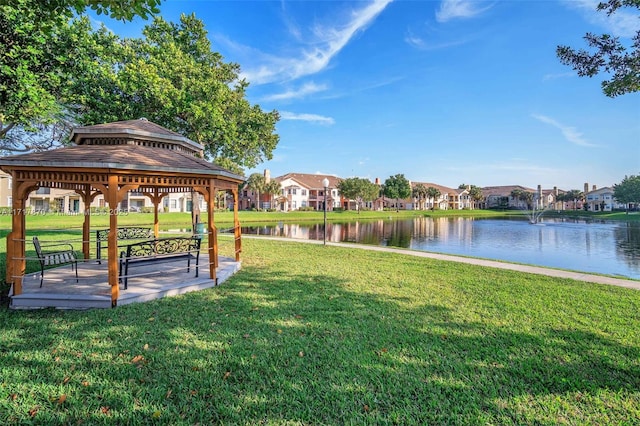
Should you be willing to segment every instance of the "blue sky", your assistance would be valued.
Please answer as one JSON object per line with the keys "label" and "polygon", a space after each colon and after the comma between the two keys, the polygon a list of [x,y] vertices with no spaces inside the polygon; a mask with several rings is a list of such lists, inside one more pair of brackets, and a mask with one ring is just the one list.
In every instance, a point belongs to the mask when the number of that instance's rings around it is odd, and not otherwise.
{"label": "blue sky", "polygon": [[[600,78],[581,78],[559,62],[555,54],[557,44],[586,47],[582,38],[586,32],[614,34],[627,42],[640,25],[639,10],[621,10],[610,18],[594,10],[598,0],[482,1],[452,0],[432,1],[259,1],[165,0],[160,7],[164,19],[177,22],[181,13],[193,13],[205,23],[212,45],[229,62],[237,62],[249,84],[248,100],[267,111],[277,109],[282,117],[276,128],[281,140],[271,159],[245,174],[270,168],[272,177],[290,172],[331,174],[344,177],[386,178],[401,172],[410,180],[456,187],[462,183],[484,186],[518,184],[531,187],[582,189],[585,182],[600,187],[619,183],[625,175],[640,174],[640,92],[609,99],[601,92]],[[144,21],[121,23],[95,17],[120,36],[139,36]]]}

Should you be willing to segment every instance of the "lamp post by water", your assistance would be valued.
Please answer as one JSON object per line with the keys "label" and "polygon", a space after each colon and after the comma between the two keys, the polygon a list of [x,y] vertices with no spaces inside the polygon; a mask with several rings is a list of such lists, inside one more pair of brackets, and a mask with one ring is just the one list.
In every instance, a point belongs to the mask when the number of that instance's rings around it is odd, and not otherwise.
{"label": "lamp post by water", "polygon": [[323,240],[323,244],[326,245],[327,223],[327,192],[329,184],[329,180],[325,177],[322,182],[324,189],[324,227]]}

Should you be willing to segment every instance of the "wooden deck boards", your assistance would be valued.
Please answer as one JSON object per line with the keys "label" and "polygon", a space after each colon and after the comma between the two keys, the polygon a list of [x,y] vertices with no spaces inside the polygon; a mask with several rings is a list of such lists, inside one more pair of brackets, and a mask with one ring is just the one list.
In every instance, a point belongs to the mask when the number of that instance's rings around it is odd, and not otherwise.
{"label": "wooden deck boards", "polygon": [[[25,275],[23,282],[23,294],[16,296],[11,296],[10,309],[33,309],[50,307],[65,309],[111,308],[111,289],[108,283],[107,265],[105,261],[100,264],[92,261],[78,264],[79,283],[76,283],[75,274],[69,265],[57,268],[45,270],[43,287],[40,288],[39,271]],[[121,284],[118,306],[161,298],[205,289],[221,284],[240,269],[241,263],[225,257],[219,257],[217,272],[217,283],[208,278],[208,255],[200,255],[200,276],[196,279],[193,265],[187,274],[184,259],[175,262],[151,263],[130,269],[128,290],[124,290]]]}

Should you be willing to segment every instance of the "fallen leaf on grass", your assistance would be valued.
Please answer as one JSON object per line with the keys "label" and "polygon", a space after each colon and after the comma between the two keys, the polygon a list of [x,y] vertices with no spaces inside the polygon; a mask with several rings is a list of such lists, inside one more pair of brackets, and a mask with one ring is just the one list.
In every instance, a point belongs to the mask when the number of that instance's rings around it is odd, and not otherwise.
{"label": "fallen leaf on grass", "polygon": [[38,412],[39,408],[39,406],[36,406],[34,407],[28,411],[29,416],[31,417],[35,417]]}
{"label": "fallen leaf on grass", "polygon": [[370,409],[368,405],[366,403],[363,407],[363,409],[365,412],[369,412]]}
{"label": "fallen leaf on grass", "polygon": [[148,350],[149,349],[149,345],[147,344],[145,344],[143,348],[144,350]]}
{"label": "fallen leaf on grass", "polygon": [[110,410],[111,409],[107,406],[101,406],[101,408],[100,409],[102,414],[108,415]]}
{"label": "fallen leaf on grass", "polygon": [[137,355],[133,358],[132,358],[131,362],[135,364],[138,363],[142,362],[144,361],[144,357],[140,355]]}
{"label": "fallen leaf on grass", "polygon": [[160,418],[161,414],[162,413],[158,410],[157,410],[153,412],[152,416],[155,420],[156,419]]}
{"label": "fallen leaf on grass", "polygon": [[57,403],[59,404],[63,404],[66,400],[67,398],[65,394],[63,394],[57,399]]}
{"label": "fallen leaf on grass", "polygon": [[166,399],[169,399],[171,397],[172,391],[173,390],[169,389],[166,394]]}
{"label": "fallen leaf on grass", "polygon": [[70,379],[67,375],[63,380],[62,384],[67,384],[69,381]]}
{"label": "fallen leaf on grass", "polygon": [[230,377],[231,373],[232,372],[229,371],[225,372],[225,373],[223,377],[223,380],[225,380]]}
{"label": "fallen leaf on grass", "polygon": [[15,401],[17,398],[17,394],[13,393],[15,394],[10,394],[9,398],[10,400]]}
{"label": "fallen leaf on grass", "polygon": [[83,380],[82,385],[86,387],[89,386],[89,382],[88,381],[84,381]]}
{"label": "fallen leaf on grass", "polygon": [[300,351],[298,354],[299,357],[304,357],[304,355],[305,355],[303,351]]}

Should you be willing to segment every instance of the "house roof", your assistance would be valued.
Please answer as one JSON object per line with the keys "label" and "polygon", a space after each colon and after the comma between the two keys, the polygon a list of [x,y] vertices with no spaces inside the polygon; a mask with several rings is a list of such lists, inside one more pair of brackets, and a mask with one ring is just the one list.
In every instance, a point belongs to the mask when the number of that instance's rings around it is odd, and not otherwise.
{"label": "house roof", "polygon": [[482,192],[485,197],[496,196],[510,196],[512,191],[518,189],[524,191],[532,192],[536,192],[536,189],[529,188],[518,185],[509,185],[505,186],[495,186],[485,187],[481,188]]}
{"label": "house roof", "polygon": [[465,189],[456,189],[432,183],[424,182],[411,182],[411,185],[412,189],[416,186],[421,184],[422,185],[426,188],[432,187],[437,189],[439,190],[441,194],[447,194],[451,193],[455,194],[459,194],[467,190]]}
{"label": "house roof", "polygon": [[287,174],[274,178],[277,181],[281,183],[283,181],[289,179],[293,180],[300,184],[300,186],[304,187],[308,189],[323,189],[324,187],[321,181],[326,177],[329,181],[329,188],[336,188],[338,184],[342,179],[336,176],[329,175],[315,174],[293,173],[287,173]]}

